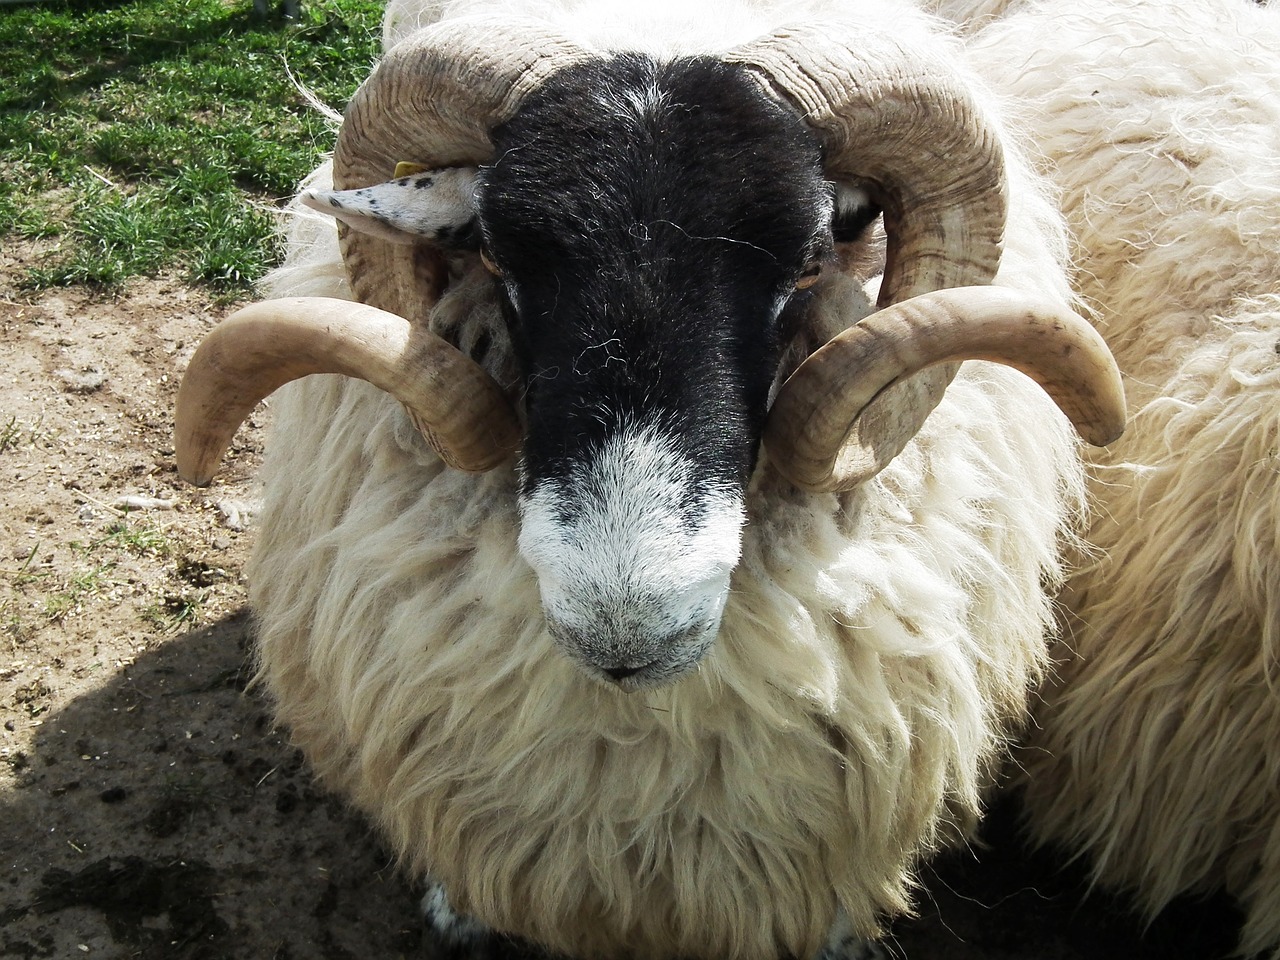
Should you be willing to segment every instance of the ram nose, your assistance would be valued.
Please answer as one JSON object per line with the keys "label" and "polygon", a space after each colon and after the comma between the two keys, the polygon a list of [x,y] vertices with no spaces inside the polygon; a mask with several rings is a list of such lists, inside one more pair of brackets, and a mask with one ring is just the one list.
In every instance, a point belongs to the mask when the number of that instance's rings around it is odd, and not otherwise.
{"label": "ram nose", "polygon": [[672,682],[697,666],[718,629],[718,617],[712,622],[701,622],[672,631],[656,629],[650,624],[640,630],[626,617],[608,617],[592,624],[568,624],[548,617],[548,624],[553,640],[587,675],[620,691],[630,693]]}
{"label": "ram nose", "polygon": [[656,665],[654,660],[640,665],[630,666],[602,667],[602,672],[621,686],[624,681]]}

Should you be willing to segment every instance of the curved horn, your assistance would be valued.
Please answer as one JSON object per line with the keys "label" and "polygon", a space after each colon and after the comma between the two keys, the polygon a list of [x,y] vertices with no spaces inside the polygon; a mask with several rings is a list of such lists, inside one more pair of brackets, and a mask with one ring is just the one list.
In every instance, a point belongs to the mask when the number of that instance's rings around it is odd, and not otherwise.
{"label": "curved horn", "polygon": [[[176,448],[180,475],[199,486],[209,483],[236,428],[260,400],[284,383],[312,373],[340,373],[366,380],[398,397],[435,450],[452,466],[475,471],[496,467],[512,453],[520,441],[517,420],[501,388],[480,367],[427,329],[430,313],[448,279],[443,255],[431,245],[394,243],[339,226],[340,246],[355,302],[317,298],[270,301],[248,307],[222,322],[199,347],[181,384],[176,413]],[[473,18],[447,21],[420,31],[393,48],[349,102],[334,152],[333,183],[338,191],[365,187],[391,179],[405,160],[425,168],[478,164],[490,158],[489,130],[509,118],[526,96],[552,72],[588,54],[536,22],[513,18]]]}
{"label": "curved horn", "polygon": [[[770,92],[793,105],[824,141],[828,176],[862,184],[883,208],[889,244],[879,303],[881,307],[933,290],[989,283],[999,266],[1006,212],[1003,152],[998,134],[951,65],[931,53],[910,49],[897,38],[860,26],[834,29],[830,24],[786,28],[732,51],[727,58],[757,72]],[[854,432],[853,442],[866,454],[853,459],[860,468],[837,479],[839,489],[852,489],[887,465],[913,437],[942,396],[959,366],[948,362],[878,396]],[[807,374],[791,380],[783,391],[802,389]],[[775,455],[775,464],[787,474],[786,460]],[[856,51],[839,37],[857,37]],[[815,437],[797,441],[811,448]]]}
{"label": "curved horn", "polygon": [[1053,398],[1088,442],[1102,446],[1116,439],[1125,429],[1125,402],[1119,371],[1102,337],[1082,318],[1053,304],[999,287],[978,286],[949,289],[921,295],[878,311],[816,351],[794,373],[775,402],[766,427],[765,442],[787,476],[799,486],[818,491],[847,489],[845,478],[875,474],[880,453],[861,438],[882,429],[893,432],[894,424],[874,424],[871,410],[882,391],[932,365],[960,359],[983,359],[1009,365],[1032,377]]}
{"label": "curved horn", "polygon": [[261,302],[242,309],[216,326],[196,350],[181,383],[175,410],[175,448],[180,476],[199,486],[208,485],[234,433],[258,402],[284,383],[315,373],[338,373],[369,381],[401,401],[432,446],[449,465],[471,471],[488,470],[510,457],[519,442],[519,424],[502,389],[486,372],[445,340],[400,317],[368,305],[330,298],[294,298]]}
{"label": "curved horn", "polygon": [[[861,26],[836,29],[826,24],[787,28],[734,50],[725,57],[758,73],[774,95],[790,103],[815,130],[823,142],[828,176],[862,184],[883,207],[890,248],[880,298],[881,306],[936,289],[989,282],[999,265],[1006,213],[1003,153],[998,132],[979,108],[953,67],[930,53],[909,49],[898,39]],[[838,37],[857,37],[856,50]]]}
{"label": "curved horn", "polygon": [[[349,102],[334,152],[334,188],[340,190],[361,188],[389,180],[401,160],[431,168],[486,163],[492,154],[490,130],[509,119],[526,97],[556,71],[591,56],[586,50],[548,29],[545,23],[517,17],[472,17],[439,22],[412,35],[391,50]],[[441,257],[431,247],[399,245],[343,227],[339,227],[344,261],[355,298],[418,322],[425,319],[430,283],[424,284],[423,257]],[[443,264],[439,262],[428,274],[443,275]]]}

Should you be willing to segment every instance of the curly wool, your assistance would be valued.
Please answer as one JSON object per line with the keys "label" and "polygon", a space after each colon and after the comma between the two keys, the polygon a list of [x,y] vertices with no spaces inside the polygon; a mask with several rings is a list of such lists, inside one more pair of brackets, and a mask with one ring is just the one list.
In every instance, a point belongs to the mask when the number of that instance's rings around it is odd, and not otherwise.
{"label": "curly wool", "polygon": [[1178,894],[1226,885],[1248,910],[1240,950],[1280,955],[1280,540],[1280,60],[1280,11],[1239,0],[1090,0],[1070,8],[1044,4],[980,32],[972,53],[998,87],[1023,100],[1076,237],[1079,286],[1124,371],[1132,418],[1125,438],[1095,456],[1091,492],[1099,507],[1087,537],[1099,553],[1070,579],[1065,598],[1070,636],[1059,674],[1037,715],[1040,731],[1024,755],[1030,823],[1037,836],[1089,854],[1099,880],[1133,889],[1153,914]]}
{"label": "curly wool", "polygon": [[[1043,667],[1061,539],[1081,504],[1082,478],[1074,439],[1064,418],[1031,381],[1005,368],[970,362],[915,442],[874,482],[843,496],[798,493],[762,464],[748,497],[749,520],[720,635],[696,673],[669,687],[627,695],[591,682],[552,648],[534,577],[517,552],[516,480],[510,466],[478,477],[445,469],[394,402],[366,384],[315,376],[280,391],[265,473],[266,505],[250,581],[260,632],[260,672],[289,728],[321,778],[375,819],[408,866],[443,881],[456,907],[502,929],[576,956],[760,958],[813,955],[841,908],[861,934],[872,934],[881,916],[908,909],[912,868],[919,858],[970,827]],[[484,362],[501,378],[515,370],[490,281],[474,271],[456,278],[430,316],[431,326],[464,346],[490,340]],[[1020,195],[1002,282],[1064,297],[1059,227],[1037,191]],[[348,295],[331,224],[297,218],[288,264],[268,284],[271,295]],[[815,338],[853,322],[871,309],[857,278],[832,270],[819,292],[810,322]]]}

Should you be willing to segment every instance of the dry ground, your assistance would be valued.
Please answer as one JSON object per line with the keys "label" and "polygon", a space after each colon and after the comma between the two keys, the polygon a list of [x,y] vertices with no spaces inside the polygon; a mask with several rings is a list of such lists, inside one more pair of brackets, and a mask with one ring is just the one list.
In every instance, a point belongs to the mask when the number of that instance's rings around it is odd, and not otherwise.
{"label": "dry ground", "polygon": [[[26,296],[11,280],[38,249],[0,253],[0,779],[0,958],[419,958],[439,954],[416,920],[413,884],[396,872],[368,827],[310,781],[304,762],[272,723],[261,695],[247,688],[251,639],[243,572],[253,528],[248,511],[270,411],[256,413],[213,488],[197,491],[178,482],[173,463],[169,420],[178,378],[200,337],[228,308],[213,305],[204,294],[163,280],[137,282],[112,299],[72,289]],[[980,867],[967,854],[939,867],[923,900],[922,917],[895,929],[896,952],[915,960],[1209,960],[1229,949],[1234,917],[1219,905],[1181,907],[1146,932],[1097,896],[1080,905],[1078,880],[1048,858],[1030,856],[999,827]]]}

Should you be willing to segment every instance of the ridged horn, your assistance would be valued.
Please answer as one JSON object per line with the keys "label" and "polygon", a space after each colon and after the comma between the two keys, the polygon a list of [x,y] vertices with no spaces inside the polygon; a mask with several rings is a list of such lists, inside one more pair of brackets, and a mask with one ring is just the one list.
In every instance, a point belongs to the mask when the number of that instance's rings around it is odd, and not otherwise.
{"label": "ridged horn", "polygon": [[[815,130],[825,147],[824,163],[829,178],[860,184],[883,206],[890,247],[880,298],[881,306],[936,289],[989,282],[999,265],[1006,213],[1003,153],[998,134],[952,67],[933,56],[909,49],[892,37],[863,27],[817,25],[786,28],[734,50],[725,57],[756,72],[774,95],[790,103]],[[856,49],[838,37],[856,37]]]}
{"label": "ridged horn", "polygon": [[[726,58],[756,72],[769,92],[792,105],[823,140],[828,177],[862,185],[883,208],[888,249],[879,302],[880,307],[939,289],[990,283],[999,266],[1006,213],[1004,165],[999,136],[951,65],[935,56],[908,48],[899,39],[861,25],[818,24],[786,28],[732,51]],[[881,393],[858,421],[845,432],[863,454],[845,465],[857,470],[834,478],[834,489],[852,489],[885,467],[917,432],[956,373],[959,364],[947,362]],[[787,458],[777,447],[780,430],[770,429],[772,462],[789,477]],[[776,400],[786,408],[785,392],[804,389],[805,374],[793,377]],[[800,447],[811,449],[815,438],[799,439]],[[840,38],[856,38],[856,49]]]}
{"label": "ridged horn", "polygon": [[402,318],[372,306],[344,300],[317,297],[271,300],[247,306],[217,325],[196,350],[181,383],[175,410],[175,449],[179,473],[185,480],[202,487],[210,482],[236,429],[263,398],[285,383],[314,373],[335,373],[366,380],[399,399],[441,458],[450,465],[468,471],[488,470],[509,458],[519,443],[519,423],[502,389],[484,370],[445,340]]}
{"label": "ridged horn", "polygon": [[[448,271],[442,253],[428,244],[395,244],[339,225],[340,246],[355,303],[321,298],[270,301],[248,307],[221,323],[199,348],[182,383],[175,419],[180,475],[196,484],[208,484],[234,431],[256,403],[283,383],[314,372],[341,373],[370,381],[399,398],[431,444],[448,464],[467,470],[486,470],[508,459],[520,440],[515,415],[498,385],[481,368],[442,339],[428,332],[430,313],[447,283]],[[585,51],[533,21],[515,17],[456,19],[424,28],[393,48],[351,99],[338,135],[333,164],[335,190],[355,189],[385,182],[409,163],[424,168],[480,164],[491,157],[490,130],[511,116],[525,97],[557,69],[588,56]]]}
{"label": "ridged horn", "polygon": [[894,424],[874,424],[854,437],[854,426],[871,418],[877,396],[893,385],[936,364],[963,359],[983,359],[1009,365],[1032,377],[1056,402],[1088,442],[1102,446],[1118,438],[1125,426],[1125,401],[1118,367],[1101,336],[1082,318],[1047,301],[1039,301],[1017,292],[991,285],[948,289],[918,296],[882,309],[839,335],[809,357],[785,385],[770,414],[764,439],[772,455],[785,463],[785,474],[799,486],[816,491],[845,489],[844,478],[875,473],[878,451],[865,447],[859,438],[870,432],[895,430]]}
{"label": "ridged horn", "polygon": [[[399,162],[407,161],[429,168],[482,164],[492,158],[491,130],[510,118],[528,95],[542,85],[552,73],[589,57],[589,53],[538,21],[519,17],[475,17],[443,21],[420,30],[393,47],[349,102],[334,152],[334,188],[340,190],[362,188],[391,179]],[[440,253],[427,246],[403,246],[339,226],[342,252],[355,299],[422,323],[431,305],[433,279],[445,275]],[[439,260],[433,268],[423,262],[428,254]]]}

